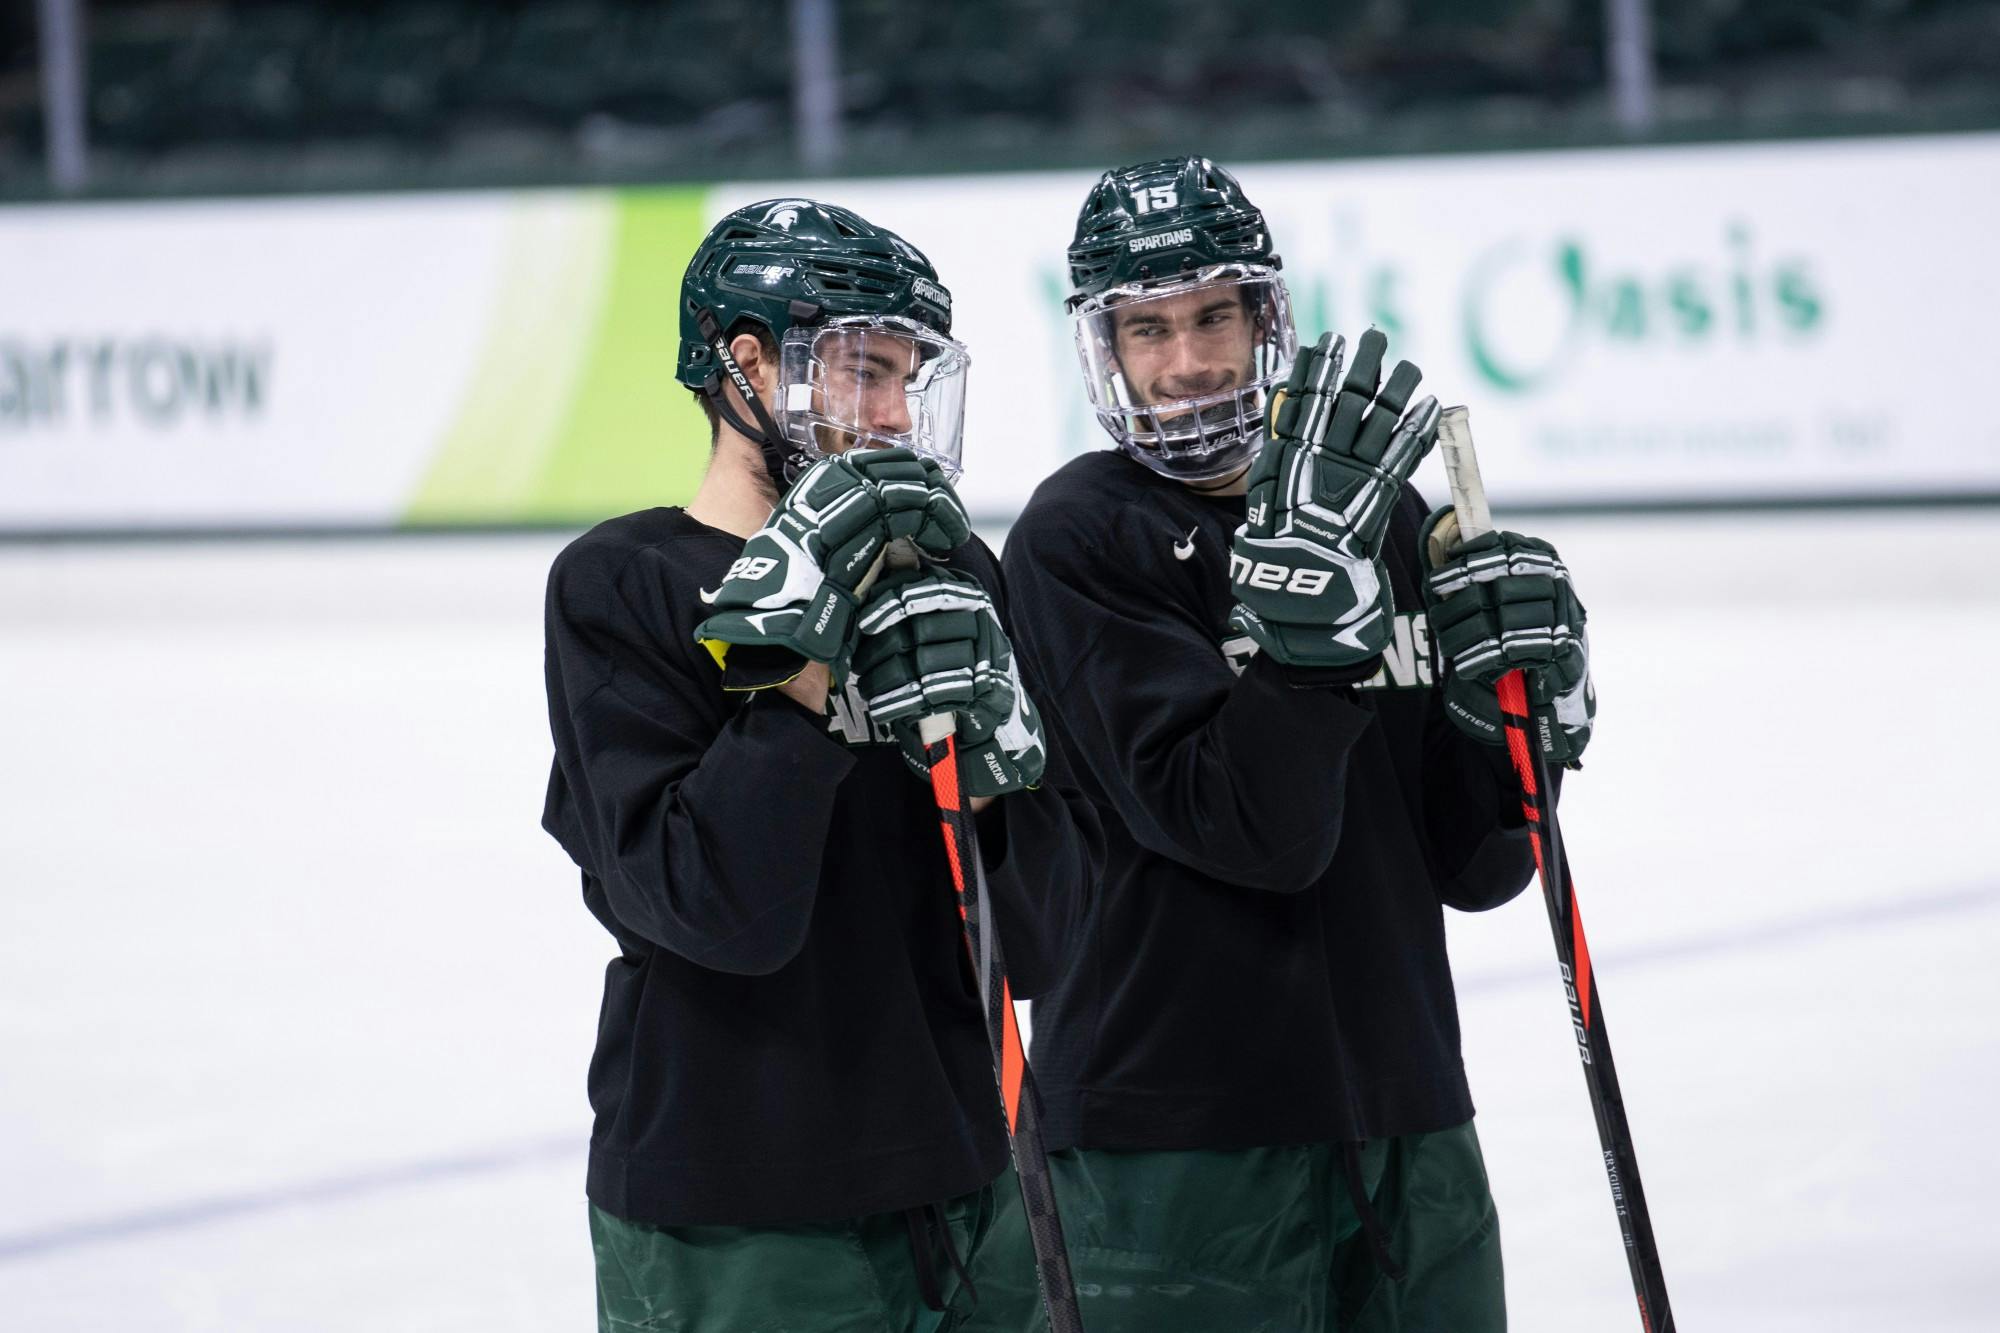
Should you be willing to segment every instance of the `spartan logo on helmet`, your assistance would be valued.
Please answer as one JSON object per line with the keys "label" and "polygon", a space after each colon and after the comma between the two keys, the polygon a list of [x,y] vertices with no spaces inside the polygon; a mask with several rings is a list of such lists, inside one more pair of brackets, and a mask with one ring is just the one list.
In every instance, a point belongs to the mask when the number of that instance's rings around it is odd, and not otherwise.
{"label": "spartan logo on helmet", "polygon": [[788,232],[797,224],[801,209],[810,206],[807,201],[781,201],[769,208],[763,220],[763,224]]}

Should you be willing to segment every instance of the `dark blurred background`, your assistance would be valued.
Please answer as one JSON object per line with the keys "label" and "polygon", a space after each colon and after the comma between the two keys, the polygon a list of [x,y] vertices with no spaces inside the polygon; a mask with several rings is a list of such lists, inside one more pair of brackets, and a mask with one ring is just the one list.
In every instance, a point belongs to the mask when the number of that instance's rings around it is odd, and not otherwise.
{"label": "dark blurred background", "polygon": [[[607,181],[1085,165],[1173,149],[1198,138],[1213,155],[1235,159],[1980,128],[2000,124],[2000,5],[1988,0],[1573,0],[1365,0],[1359,3],[1070,0],[734,0],[719,4],[576,0],[88,0],[9,0],[0,10],[0,193],[17,198],[80,190],[121,194]],[[41,73],[41,30],[72,14],[84,162],[51,176],[48,81]]]}

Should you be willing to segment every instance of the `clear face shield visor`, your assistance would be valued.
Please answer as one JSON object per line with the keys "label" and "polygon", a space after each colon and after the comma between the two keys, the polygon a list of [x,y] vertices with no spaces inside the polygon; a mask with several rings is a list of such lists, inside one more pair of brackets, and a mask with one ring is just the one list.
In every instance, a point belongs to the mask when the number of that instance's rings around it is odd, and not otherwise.
{"label": "clear face shield visor", "polygon": [[1267,396],[1289,373],[1298,346],[1286,287],[1274,269],[1233,263],[1206,268],[1176,278],[1114,288],[1079,305],[1071,317],[1091,403],[1104,427],[1133,455],[1156,470],[1184,480],[1212,479],[1243,467],[1262,438]]}
{"label": "clear face shield visor", "polygon": [[855,316],[786,330],[781,348],[777,422],[786,439],[812,458],[836,456],[854,448],[901,447],[936,462],[950,481],[959,477],[968,355],[963,345],[915,321],[893,316]]}

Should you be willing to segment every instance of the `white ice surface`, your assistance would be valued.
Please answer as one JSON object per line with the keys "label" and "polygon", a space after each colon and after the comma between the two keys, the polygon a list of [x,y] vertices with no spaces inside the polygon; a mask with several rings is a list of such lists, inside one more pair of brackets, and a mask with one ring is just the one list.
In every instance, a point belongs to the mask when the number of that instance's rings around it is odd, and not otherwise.
{"label": "white ice surface", "polygon": [[[583,1082],[608,942],[582,908],[568,863],[536,826],[548,752],[539,671],[540,583],[557,538],[0,549],[0,1330],[538,1330],[589,1327],[592,1301],[582,1193]],[[1991,1100],[2000,1089],[2000,874],[1990,857],[2000,716],[1985,682],[2000,649],[2000,514],[1981,513],[1547,521],[1590,606],[1602,705],[1599,736],[1562,812],[1680,1327],[1692,1330],[1988,1330],[2000,1240],[1988,1202],[2000,1189]],[[1517,1333],[1594,1333],[1637,1326],[1538,898],[1452,924],[1468,1060],[1506,1240],[1512,1320]]]}

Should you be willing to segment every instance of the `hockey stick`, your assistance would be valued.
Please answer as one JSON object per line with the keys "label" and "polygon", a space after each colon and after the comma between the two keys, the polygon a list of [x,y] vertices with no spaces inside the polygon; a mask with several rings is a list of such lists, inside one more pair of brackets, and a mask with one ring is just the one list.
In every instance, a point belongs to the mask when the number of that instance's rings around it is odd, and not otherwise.
{"label": "hockey stick", "polygon": [[[1521,788],[1523,809],[1550,919],[1557,955],[1642,1323],[1647,1333],[1674,1333],[1674,1322],[1599,998],[1587,941],[1553,803],[1548,757],[1556,721],[1549,706],[1530,706],[1523,671],[1516,669],[1499,680],[1498,695],[1508,752]],[[1467,409],[1453,406],[1440,415],[1439,446],[1447,472],[1461,543],[1494,529],[1470,434]]]}
{"label": "hockey stick", "polygon": [[[997,1084],[1008,1123],[1016,1175],[1023,1202],[1049,1333],[1084,1333],[1040,1123],[1041,1106],[1024,1053],[998,934],[994,927],[973,814],[961,793],[961,770],[952,713],[941,713],[922,718],[919,726],[965,938],[979,987]],[[891,567],[906,567],[919,559],[913,545],[906,540],[891,544],[886,560]]]}

